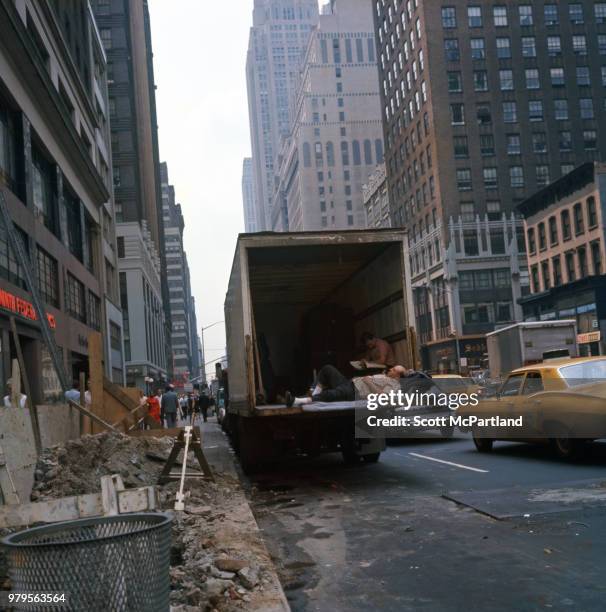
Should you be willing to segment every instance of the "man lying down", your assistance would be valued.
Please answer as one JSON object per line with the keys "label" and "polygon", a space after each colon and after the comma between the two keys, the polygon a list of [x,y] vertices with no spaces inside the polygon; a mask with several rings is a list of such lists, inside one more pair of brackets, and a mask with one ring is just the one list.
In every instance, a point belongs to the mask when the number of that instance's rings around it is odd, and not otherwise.
{"label": "man lying down", "polygon": [[342,374],[338,369],[331,365],[325,365],[318,373],[316,387],[312,390],[312,397],[296,397],[290,392],[286,392],[285,399],[287,407],[300,406],[317,402],[334,402],[353,401],[357,399],[364,399],[371,393],[383,394],[392,391],[396,392],[401,389],[401,379],[404,378],[420,376],[425,377],[425,375],[408,369],[401,365],[397,365],[387,369],[383,373],[349,379]]}

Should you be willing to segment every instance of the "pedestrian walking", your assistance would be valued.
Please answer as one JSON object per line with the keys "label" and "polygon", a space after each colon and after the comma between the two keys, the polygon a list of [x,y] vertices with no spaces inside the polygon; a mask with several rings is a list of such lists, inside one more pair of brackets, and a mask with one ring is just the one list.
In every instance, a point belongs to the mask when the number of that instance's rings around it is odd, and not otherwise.
{"label": "pedestrian walking", "polygon": [[177,424],[177,417],[179,409],[179,404],[177,395],[172,387],[173,386],[167,386],[161,400],[161,420],[166,422],[166,426],[169,428],[174,428]]}
{"label": "pedestrian walking", "polygon": [[204,423],[208,421],[208,410],[210,405],[210,401],[209,396],[202,392],[199,402],[200,406],[200,411],[202,415]]}

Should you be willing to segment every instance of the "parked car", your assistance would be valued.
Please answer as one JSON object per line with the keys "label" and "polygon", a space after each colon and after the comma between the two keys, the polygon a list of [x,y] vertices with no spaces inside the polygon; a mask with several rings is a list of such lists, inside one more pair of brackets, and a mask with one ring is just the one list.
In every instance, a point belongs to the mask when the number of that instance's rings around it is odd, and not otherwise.
{"label": "parked car", "polygon": [[501,440],[550,443],[559,457],[570,458],[582,448],[584,443],[606,437],[606,357],[587,357],[583,358],[560,358],[516,369],[510,373],[494,397],[482,399],[477,406],[461,406],[457,411],[457,416],[463,417],[474,416],[481,418],[500,417],[509,419],[522,417],[522,427],[504,426],[459,426],[462,431],[472,431],[475,447],[481,452],[488,452],[492,449],[494,441]]}

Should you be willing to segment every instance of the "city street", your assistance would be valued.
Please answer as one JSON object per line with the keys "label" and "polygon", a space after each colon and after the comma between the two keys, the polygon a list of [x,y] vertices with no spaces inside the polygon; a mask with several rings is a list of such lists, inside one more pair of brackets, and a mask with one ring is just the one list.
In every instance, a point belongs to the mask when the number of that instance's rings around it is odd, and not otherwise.
{"label": "city street", "polygon": [[428,435],[425,439],[401,442],[389,446],[378,464],[346,467],[338,455],[286,462],[273,470],[256,475],[251,482],[253,509],[276,563],[293,610],[466,610],[470,609],[523,610],[550,609],[583,610],[601,608],[606,592],[604,583],[606,531],[604,472],[606,464],[606,443],[594,443],[584,460],[567,464],[553,457],[549,448],[500,442],[490,456],[477,453],[470,439],[439,440]]}

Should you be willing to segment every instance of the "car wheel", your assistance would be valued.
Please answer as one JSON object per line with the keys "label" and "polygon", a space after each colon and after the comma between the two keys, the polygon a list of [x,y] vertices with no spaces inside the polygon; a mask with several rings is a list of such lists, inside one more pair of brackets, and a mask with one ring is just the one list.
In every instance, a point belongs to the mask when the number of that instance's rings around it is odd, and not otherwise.
{"label": "car wheel", "polygon": [[562,427],[558,429],[555,436],[551,440],[551,444],[554,451],[557,456],[563,459],[571,459],[578,455],[582,445],[582,440],[571,438],[568,430]]}
{"label": "car wheel", "polygon": [[493,448],[493,440],[489,438],[485,438],[477,437],[474,434],[473,439],[474,443],[478,452],[485,453],[491,452]]}

